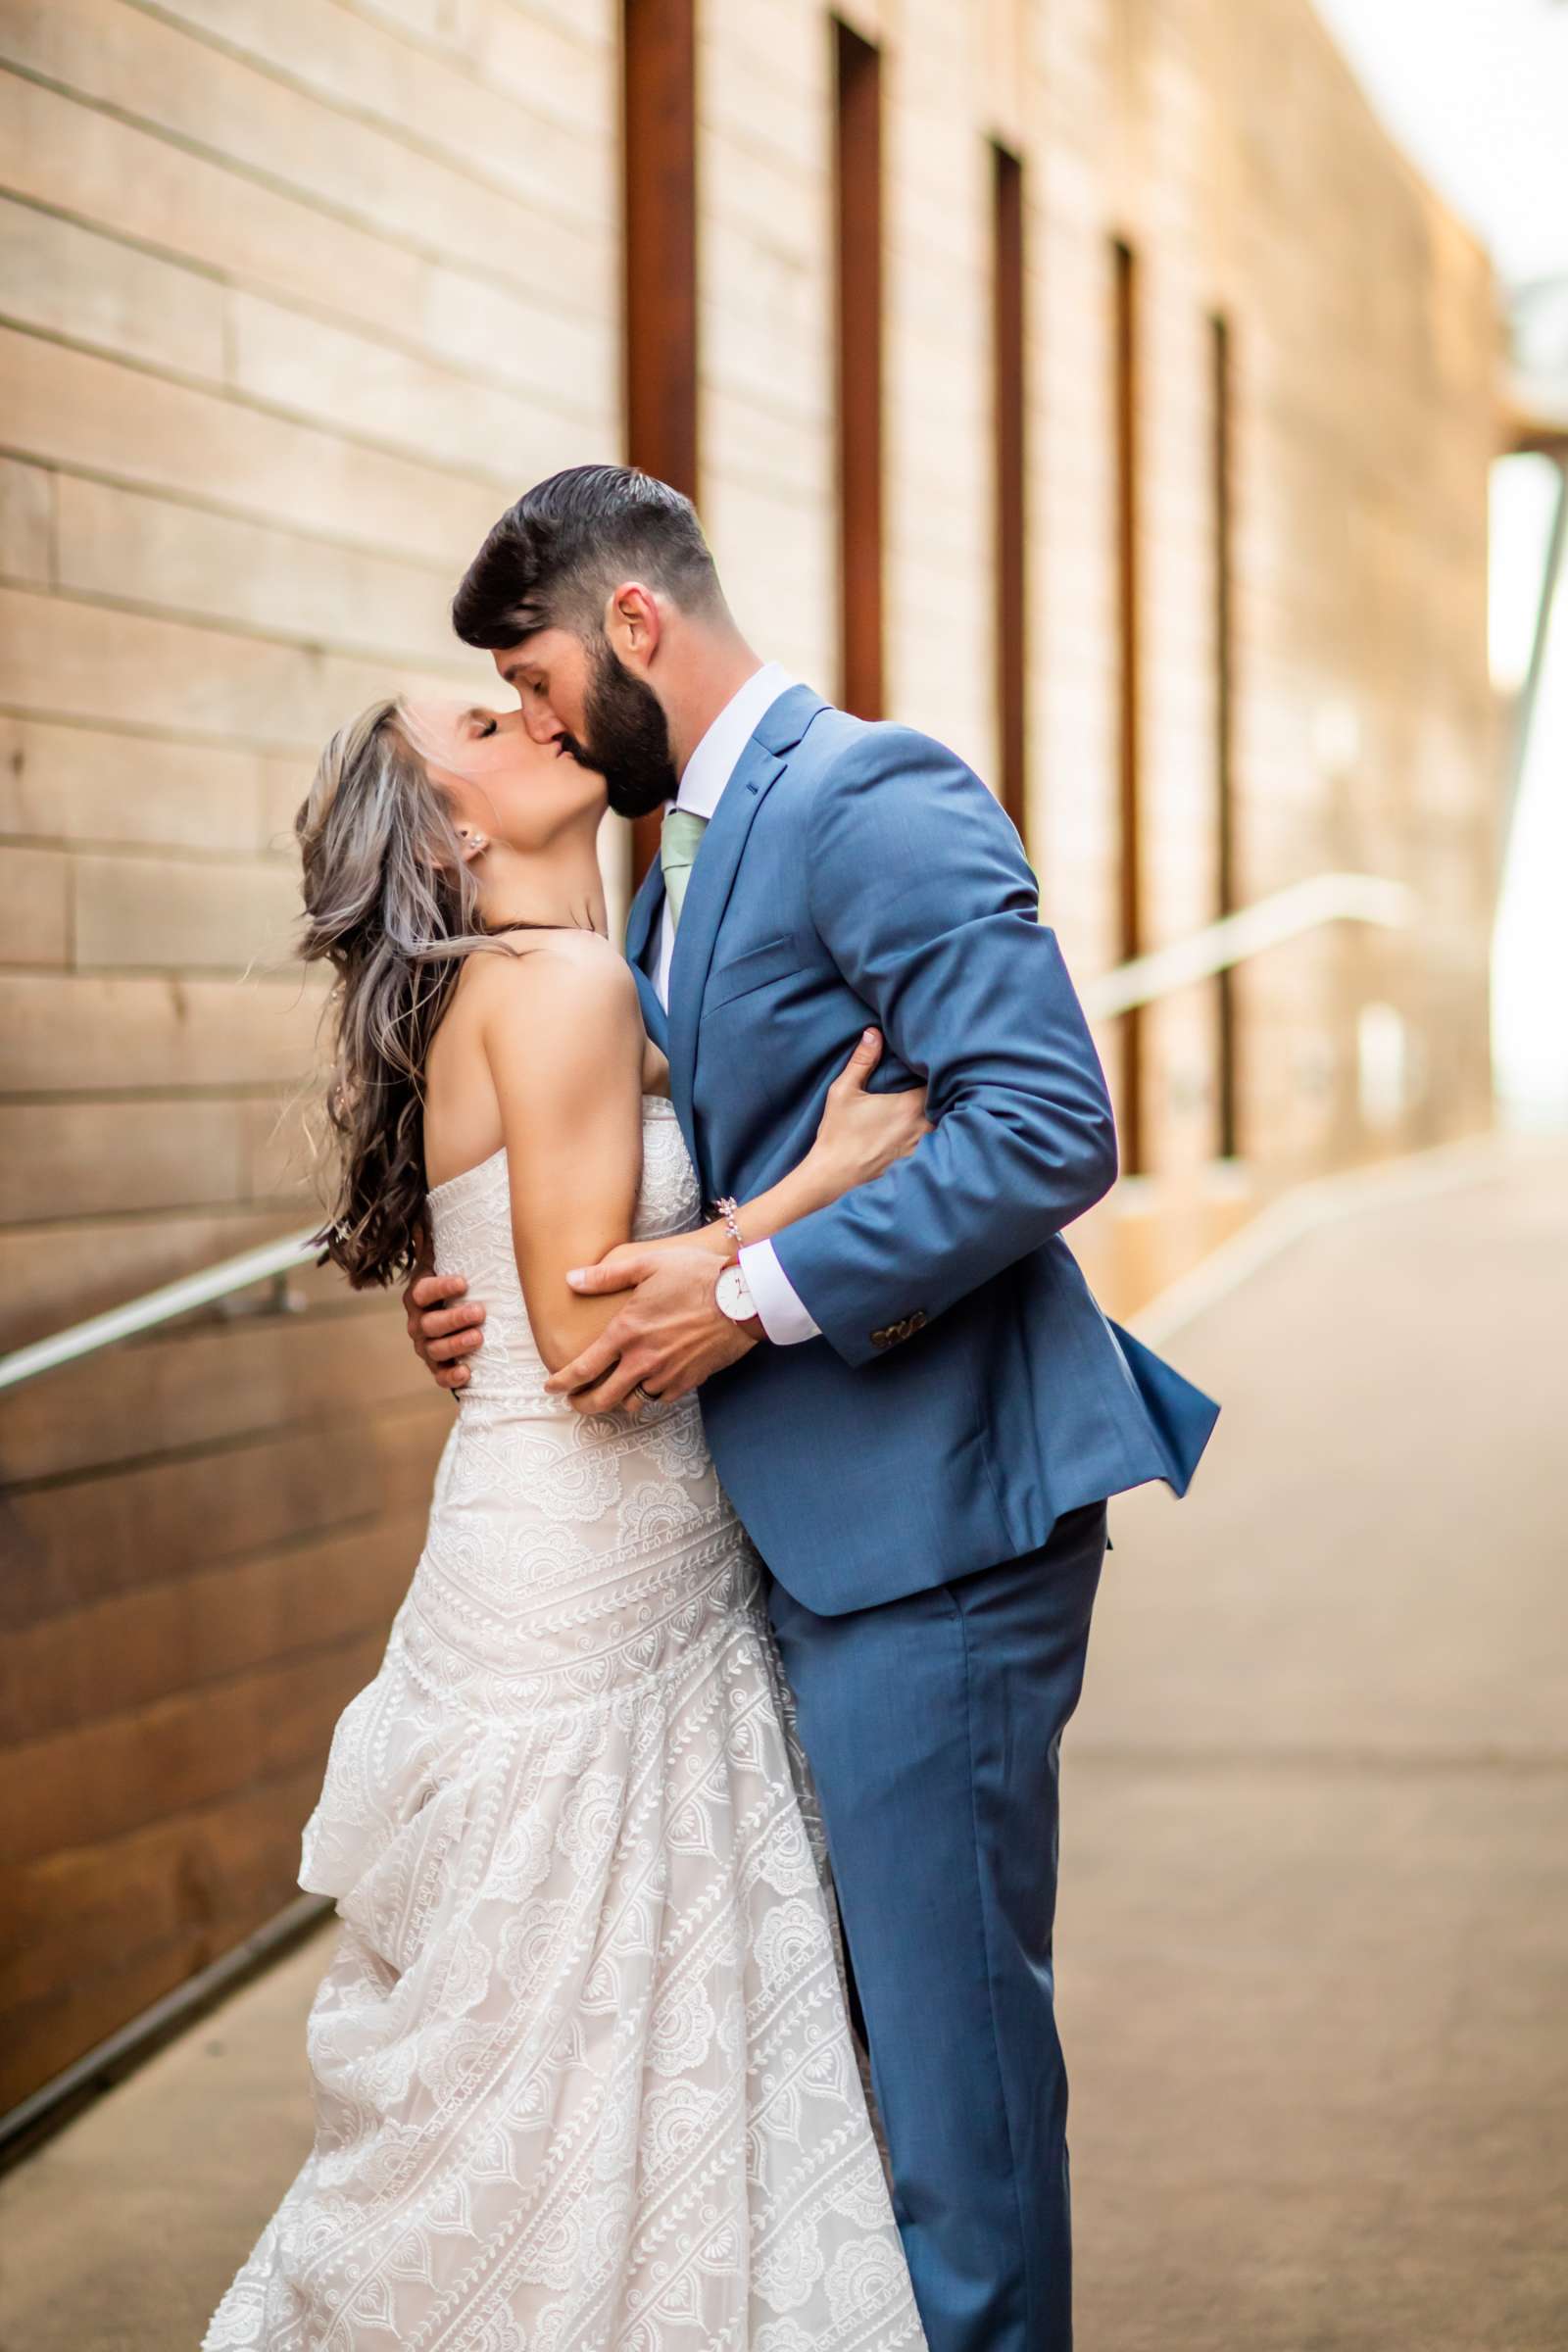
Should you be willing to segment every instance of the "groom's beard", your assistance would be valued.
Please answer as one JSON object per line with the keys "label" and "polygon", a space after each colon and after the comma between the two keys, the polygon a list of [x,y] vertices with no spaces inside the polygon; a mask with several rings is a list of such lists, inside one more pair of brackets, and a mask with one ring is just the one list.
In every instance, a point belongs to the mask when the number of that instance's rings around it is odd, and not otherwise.
{"label": "groom's beard", "polygon": [[585,698],[585,741],[566,735],[562,738],[563,748],[583,764],[604,774],[610,808],[620,816],[634,818],[650,813],[674,797],[678,786],[664,711],[650,688],[623,668],[603,639],[592,648],[590,684]]}

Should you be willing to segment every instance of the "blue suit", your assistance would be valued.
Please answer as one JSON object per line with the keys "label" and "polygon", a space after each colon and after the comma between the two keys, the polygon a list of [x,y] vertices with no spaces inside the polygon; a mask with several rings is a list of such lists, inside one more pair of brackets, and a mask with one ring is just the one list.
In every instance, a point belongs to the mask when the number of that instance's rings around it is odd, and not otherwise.
{"label": "blue suit", "polygon": [[626,939],[651,1031],[667,1050],[675,1106],[707,1197],[755,1197],[801,1160],[814,1136],[826,1091],[869,1020],[887,1036],[881,1086],[925,1080],[935,1131],[907,1160],[774,1238],[780,1265],[823,1335],[795,1347],[762,1346],[702,1389],[705,1425],[721,1479],[772,1574],[772,1613],[821,1800],[895,2176],[895,2202],[932,2352],[1060,2352],[1071,2341],[1063,2074],[1051,2008],[1057,1742],[1078,1695],[1109,1494],[1158,1477],[1183,1493],[1217,1416],[1214,1404],[1101,1312],[1059,1232],[1115,1180],[1113,1118],[1097,1054],[1012,823],[957,757],[912,730],[856,720],[796,686],[766,710],[731,777],[693,865],[673,953],[667,1023],[650,979],[663,894],[657,865],[634,902]]}

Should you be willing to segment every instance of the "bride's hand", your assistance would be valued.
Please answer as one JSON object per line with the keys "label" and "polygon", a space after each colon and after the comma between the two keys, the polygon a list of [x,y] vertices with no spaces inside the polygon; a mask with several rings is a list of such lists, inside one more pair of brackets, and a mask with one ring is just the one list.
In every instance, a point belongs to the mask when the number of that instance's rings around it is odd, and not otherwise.
{"label": "bride's hand", "polygon": [[867,1028],[843,1071],[830,1087],[814,1144],[805,1164],[821,1182],[827,1199],[833,1200],[879,1175],[896,1160],[911,1153],[932,1128],[925,1115],[927,1096],[923,1085],[889,1093],[870,1093],[867,1084],[882,1055],[883,1040],[880,1030]]}

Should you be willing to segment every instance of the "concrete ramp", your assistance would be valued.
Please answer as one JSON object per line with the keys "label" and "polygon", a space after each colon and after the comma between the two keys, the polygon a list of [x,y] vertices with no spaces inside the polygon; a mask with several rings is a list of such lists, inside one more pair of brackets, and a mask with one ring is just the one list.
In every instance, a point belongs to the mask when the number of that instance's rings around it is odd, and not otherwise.
{"label": "concrete ramp", "polygon": [[1071,2134],[1083,2352],[1560,2352],[1568,2343],[1568,1152],[1498,1148],[1378,1178],[1160,1344],[1226,1405],[1209,1456],[1184,1504],[1153,1489],[1117,1502],[1083,1707],[1066,1740],[1059,1985],[1075,2095]]}

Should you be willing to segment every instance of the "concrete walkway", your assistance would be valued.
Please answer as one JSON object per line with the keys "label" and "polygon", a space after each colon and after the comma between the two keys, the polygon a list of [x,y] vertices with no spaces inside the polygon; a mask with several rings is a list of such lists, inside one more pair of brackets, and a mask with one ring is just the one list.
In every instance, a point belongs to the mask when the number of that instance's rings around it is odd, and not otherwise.
{"label": "concrete walkway", "polygon": [[1568,1154],[1547,1152],[1489,1163],[1492,1173],[1424,1194],[1421,1175],[1300,1241],[1163,1345],[1227,1409],[1187,1502],[1151,1489],[1117,1503],[1084,1705],[1066,1744],[1059,1985],[1075,2091],[1072,2134],[1082,2352],[1553,2352],[1568,2346]]}
{"label": "concrete walkway", "polygon": [[[1162,1344],[1227,1404],[1208,1463],[1184,1506],[1153,1491],[1119,1501],[1083,1707],[1066,1748],[1060,1990],[1072,2070],[1081,2352],[1563,2352],[1568,2329],[1568,1155],[1541,1151],[1480,1159],[1382,1191],[1290,1248]],[[184,2352],[204,2322],[309,2143],[302,2022],[328,1947],[319,1936],[84,2116],[1,2188],[3,2352]]]}

